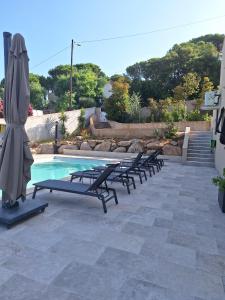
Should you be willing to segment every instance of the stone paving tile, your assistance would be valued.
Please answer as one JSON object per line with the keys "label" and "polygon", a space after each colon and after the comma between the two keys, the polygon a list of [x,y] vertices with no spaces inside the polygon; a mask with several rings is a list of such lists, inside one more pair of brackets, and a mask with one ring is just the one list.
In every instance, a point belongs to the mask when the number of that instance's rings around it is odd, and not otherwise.
{"label": "stone paving tile", "polygon": [[118,290],[123,284],[126,279],[126,274],[120,271],[114,271],[114,269],[109,269],[104,267],[98,266],[89,266],[82,264],[73,262],[64,269],[55,279],[52,284],[55,286],[60,287],[69,291],[75,293],[88,299],[97,299],[101,300],[106,299],[112,300],[116,298]]}
{"label": "stone paving tile", "polygon": [[53,232],[48,232],[39,230],[38,226],[36,227],[35,227],[31,226],[33,227],[28,227],[23,230],[20,231],[11,236],[10,239],[19,244],[20,245],[28,245],[33,248],[39,250],[46,251],[52,246],[63,238],[63,236],[58,233],[57,230]]}
{"label": "stone paving tile", "polygon": [[26,223],[26,227],[30,227],[33,228],[38,227],[39,230],[43,232],[52,232],[56,230],[60,227],[65,223],[65,220],[57,219],[52,216],[47,215],[43,214],[39,214],[34,217],[27,220]]}
{"label": "stone paving tile", "polygon": [[160,218],[156,218],[153,224],[153,226],[165,228],[182,232],[195,235],[196,233],[196,228],[195,224],[192,224],[192,223],[180,220],[168,220]]}
{"label": "stone paving tile", "polygon": [[109,269],[113,270],[127,274],[127,276],[132,276],[132,274],[135,274],[141,270],[145,270],[147,271],[152,261],[152,259],[146,256],[139,255],[122,250],[117,249],[108,247],[105,250],[98,260],[97,265],[103,267],[101,268]]}
{"label": "stone paving tile", "polygon": [[167,242],[169,243],[178,245],[191,248],[192,249],[202,251],[211,254],[218,254],[218,250],[217,246],[216,241],[209,238],[208,237],[200,236],[193,235],[177,231],[171,231],[173,230],[169,231],[168,236]]}
{"label": "stone paving tile", "polygon": [[23,276],[19,275],[15,275],[12,277],[6,282],[0,286],[0,294],[1,300],[30,300],[41,299],[41,292],[46,286],[36,281],[34,281]]}
{"label": "stone paving tile", "polygon": [[225,256],[215,255],[211,255],[206,253],[200,252],[198,252],[197,255],[197,268],[204,271],[208,272],[212,274],[216,274],[220,276],[224,276],[225,278]]}
{"label": "stone paving tile", "polygon": [[168,236],[168,229],[164,228],[157,227],[151,226],[147,226],[140,224],[129,222],[127,222],[124,226],[122,230],[122,232],[137,236],[139,236],[152,241],[152,242],[157,241],[157,242],[160,241],[164,242],[167,240]]}
{"label": "stone paving tile", "polygon": [[[152,294],[153,285],[150,283],[146,281],[138,280],[134,279],[130,279],[126,281],[120,290],[118,295],[117,300],[126,300],[130,299],[135,300],[149,300],[150,294],[151,292]],[[156,299],[156,292],[154,292],[154,299]]]}
{"label": "stone paving tile", "polygon": [[180,246],[166,243],[153,243],[150,241],[144,244],[141,250],[140,254],[146,256],[150,257],[152,259],[159,259],[161,258],[166,260],[166,261],[175,263],[186,266],[192,268],[196,269],[196,251],[192,249],[185,247]]}
{"label": "stone paving tile", "polygon": [[212,300],[224,300],[224,291],[221,277],[197,270],[176,264],[171,263],[161,259],[160,260],[152,262],[147,272],[140,273],[136,272],[135,278],[146,281],[148,281],[154,284],[182,293],[191,297],[198,297],[203,299]]}
{"label": "stone paving tile", "polygon": [[67,237],[62,240],[53,246],[49,249],[49,252],[57,255],[58,256],[68,258],[68,257],[72,260],[74,260],[83,263],[93,265],[97,260],[100,256],[104,250],[104,248],[101,244],[97,244],[97,239],[96,242],[91,241],[86,241],[77,239],[72,236],[69,238]]}
{"label": "stone paving tile", "polygon": [[[0,267],[0,286],[13,276],[15,274],[14,272],[7,269],[1,266]],[[1,297],[0,295],[0,299],[2,299]],[[1,296],[1,292],[0,294]]]}
{"label": "stone paving tile", "polygon": [[45,284],[49,283],[64,269],[66,265],[72,261],[70,257],[65,258],[65,257],[55,255],[55,254],[38,251],[30,248],[31,249],[27,249],[15,256],[11,256],[8,260],[3,263],[2,266],[3,267],[14,272],[27,277],[31,279],[36,280]]}
{"label": "stone paving tile", "polygon": [[128,234],[120,232],[106,230],[102,230],[95,238],[95,242],[96,242],[105,246],[114,248],[124,250],[129,252],[138,254],[140,251],[144,243],[144,239],[143,238]]}

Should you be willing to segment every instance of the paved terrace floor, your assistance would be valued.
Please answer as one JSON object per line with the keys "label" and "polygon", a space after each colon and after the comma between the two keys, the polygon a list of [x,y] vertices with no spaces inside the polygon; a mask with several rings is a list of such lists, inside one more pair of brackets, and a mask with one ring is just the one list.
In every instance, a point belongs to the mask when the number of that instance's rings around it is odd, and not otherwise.
{"label": "paved terrace floor", "polygon": [[135,300],[225,300],[224,292],[225,274],[225,216],[220,212],[217,202],[217,189],[211,185],[211,179],[217,172],[211,168],[203,168],[167,163],[162,171],[142,185],[138,184],[137,189],[129,196],[123,188],[118,186],[119,205],[110,204],[108,214],[104,215],[100,203],[94,199],[56,192],[52,194],[42,191],[38,196],[49,200],[49,207],[45,212],[10,230],[0,227],[0,300],[9,300]]}

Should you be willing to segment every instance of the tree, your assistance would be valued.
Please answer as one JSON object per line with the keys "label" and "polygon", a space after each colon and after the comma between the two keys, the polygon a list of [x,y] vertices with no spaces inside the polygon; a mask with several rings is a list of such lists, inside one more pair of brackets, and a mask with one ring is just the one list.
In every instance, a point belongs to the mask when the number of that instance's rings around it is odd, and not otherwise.
{"label": "tree", "polygon": [[[95,100],[101,97],[103,92],[103,88],[105,84],[108,80],[105,74],[101,71],[100,67],[94,64],[88,63],[86,64],[80,64],[74,65],[72,71],[73,91],[74,97],[76,101],[74,101],[74,105],[79,102],[79,97],[88,98],[92,98]],[[46,80],[42,79],[43,84],[53,90],[54,94],[60,98],[60,103],[65,102],[66,94],[69,90],[70,74],[70,65],[60,65],[49,71],[49,76]]]}
{"label": "tree", "polygon": [[210,81],[209,77],[205,77],[204,76],[203,81],[201,84],[201,91],[200,95],[203,100],[204,98],[204,96],[206,92],[211,91],[213,90],[214,86],[212,82]]}
{"label": "tree", "polygon": [[39,81],[39,76],[31,73],[29,74],[30,88],[30,101],[34,109],[43,109],[45,105],[45,90],[41,85]]}
{"label": "tree", "polygon": [[181,100],[185,99],[184,87],[181,85],[179,85],[175,87],[173,91],[174,93],[173,99],[174,98],[176,100]]}
{"label": "tree", "polygon": [[112,90],[113,94],[107,99],[104,102],[104,107],[109,119],[112,120],[120,122],[124,122],[127,120],[129,103],[129,84],[122,78],[120,78],[112,83]]}
{"label": "tree", "polygon": [[132,81],[131,86],[131,92],[139,92],[143,99],[143,105],[146,105],[147,99],[152,97],[158,99],[164,99],[173,95],[175,88],[183,83],[183,77],[189,73],[196,73],[198,77],[202,78],[205,77],[209,77],[215,87],[219,84],[219,76],[220,64],[218,57],[219,45],[223,39],[223,35],[208,35],[180,44],[175,44],[166,54],[166,55],[160,58],[152,58],[146,61],[140,62],[128,67],[126,70],[129,77]]}
{"label": "tree", "polygon": [[201,89],[200,96],[197,100],[196,105],[196,109],[199,110],[203,104],[204,103],[205,93],[209,91],[212,91],[214,87],[213,84],[208,77],[204,77],[202,82],[201,85]]}
{"label": "tree", "polygon": [[199,43],[197,42],[203,41],[209,43],[211,43],[218,49],[216,50],[221,51],[224,38],[225,37],[224,34],[208,34],[206,35],[195,38],[194,38],[189,42],[195,43]]}
{"label": "tree", "polygon": [[183,83],[182,85],[184,93],[185,100],[193,99],[194,96],[196,96],[199,90],[199,87],[200,79],[197,74],[198,73],[187,73],[183,78]]}

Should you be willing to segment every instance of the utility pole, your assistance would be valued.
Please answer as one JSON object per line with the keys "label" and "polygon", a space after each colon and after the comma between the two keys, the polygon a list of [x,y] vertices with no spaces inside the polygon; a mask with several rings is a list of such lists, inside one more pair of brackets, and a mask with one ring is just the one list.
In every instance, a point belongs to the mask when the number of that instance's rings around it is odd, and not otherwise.
{"label": "utility pole", "polygon": [[72,38],[71,45],[71,59],[70,74],[70,96],[69,109],[72,110],[72,92],[73,84],[72,80],[73,72],[73,53],[74,45],[74,41]]}
{"label": "utility pole", "polygon": [[73,59],[74,49],[74,45],[77,46],[82,46],[78,43],[74,42],[73,38],[71,42],[71,58],[70,73],[70,94],[69,109],[72,110],[72,97],[73,81]]}

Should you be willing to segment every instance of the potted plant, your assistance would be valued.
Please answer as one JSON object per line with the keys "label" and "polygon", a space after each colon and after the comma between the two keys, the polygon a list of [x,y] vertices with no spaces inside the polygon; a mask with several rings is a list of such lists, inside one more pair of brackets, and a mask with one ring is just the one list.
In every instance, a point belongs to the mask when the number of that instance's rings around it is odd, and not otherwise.
{"label": "potted plant", "polygon": [[219,190],[218,195],[218,201],[221,209],[224,214],[225,212],[225,167],[223,171],[223,176],[218,176],[212,179],[213,183],[217,186],[218,186]]}

